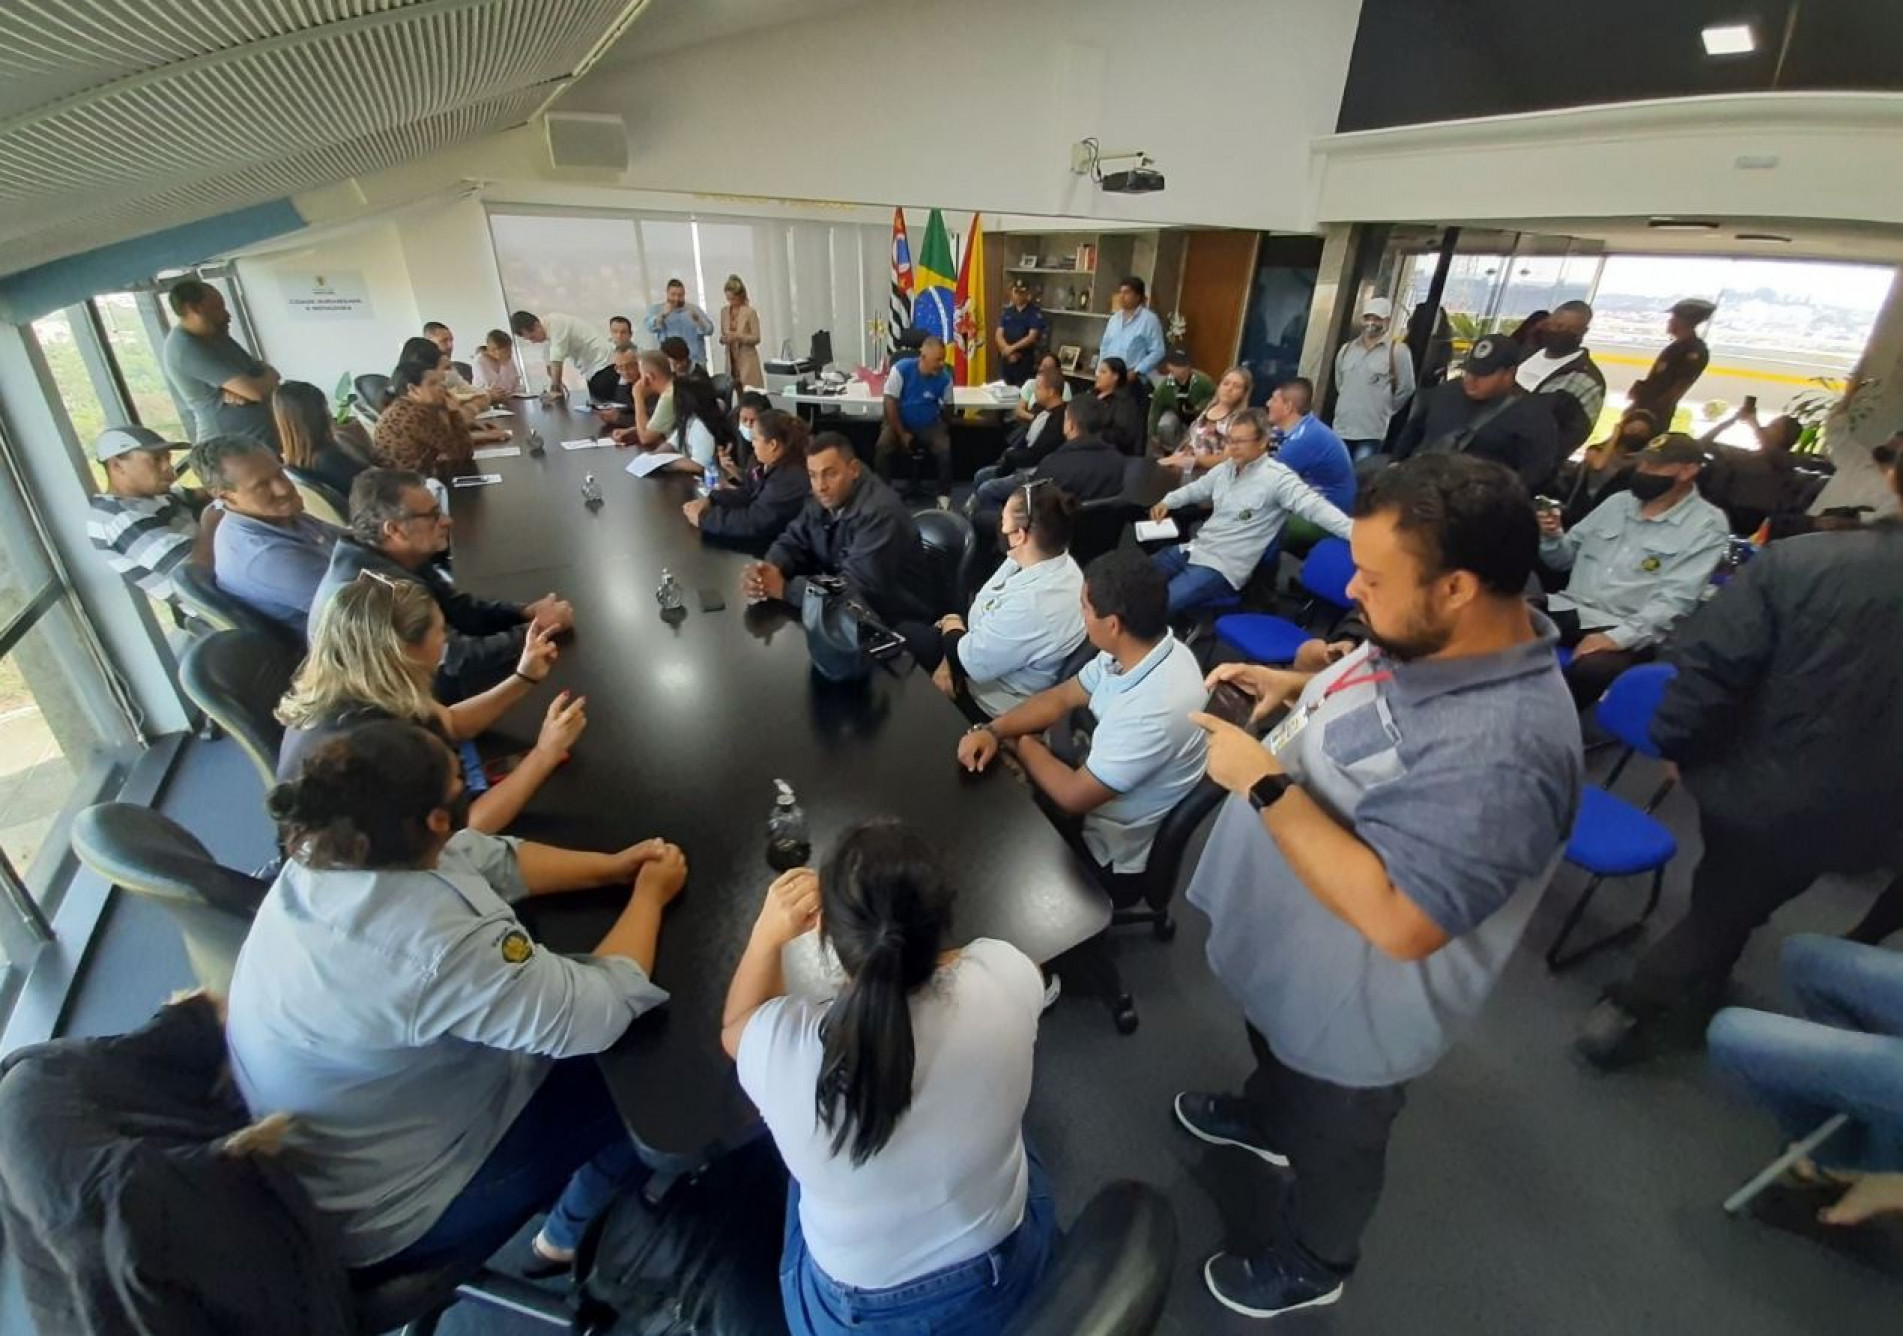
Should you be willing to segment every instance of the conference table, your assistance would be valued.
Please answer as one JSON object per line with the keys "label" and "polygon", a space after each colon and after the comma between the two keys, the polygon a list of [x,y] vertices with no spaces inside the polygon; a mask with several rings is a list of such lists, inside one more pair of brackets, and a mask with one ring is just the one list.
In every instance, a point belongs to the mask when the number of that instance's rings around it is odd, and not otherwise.
{"label": "conference table", "polygon": [[[615,1101],[644,1155],[660,1169],[687,1169],[752,1134],[757,1119],[718,1040],[725,992],[774,873],[766,861],[767,823],[778,777],[791,784],[807,816],[816,861],[853,822],[891,815],[920,828],[942,852],[957,886],[956,937],[1006,939],[1042,963],[1098,934],[1110,921],[1110,903],[1020,782],[998,766],[972,777],[954,759],[966,720],[922,672],[876,669],[868,683],[836,686],[813,674],[795,610],[776,602],[747,607],[739,583],[750,553],[705,542],[680,514],[698,482],[685,474],[629,475],[632,449],[564,449],[561,442],[600,436],[599,421],[588,411],[519,400],[510,405],[517,456],[480,458],[463,471],[501,476],[499,484],[450,487],[456,582],[479,596],[526,601],[553,590],[574,603],[577,625],[549,679],[503,726],[525,744],[557,689],[586,695],[588,726],[567,762],[545,784],[509,833],[570,847],[609,851],[655,835],[678,843],[689,861],[686,888],[664,918],[654,976],[672,1000],[638,1021],[600,1064]],[[563,951],[588,951],[626,905],[626,888],[532,900],[526,915],[543,943]],[[655,592],[667,571],[686,594],[686,615],[663,618]],[[604,495],[599,507],[584,504],[582,479],[592,472]],[[727,607],[703,612],[700,591],[717,591]],[[539,458],[526,447],[532,429],[546,442]]]}

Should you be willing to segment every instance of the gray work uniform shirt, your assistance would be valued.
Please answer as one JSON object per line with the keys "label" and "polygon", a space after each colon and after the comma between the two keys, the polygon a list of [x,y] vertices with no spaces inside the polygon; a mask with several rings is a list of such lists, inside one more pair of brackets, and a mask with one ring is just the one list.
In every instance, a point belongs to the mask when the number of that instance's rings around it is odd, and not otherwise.
{"label": "gray work uniform shirt", "polygon": [[316,870],[288,861],[258,911],[237,962],[230,994],[227,1039],[238,1087],[254,1117],[281,1110],[293,1115],[286,1160],[319,1208],[340,1221],[347,1264],[358,1267],[389,1258],[422,1237],[466,1186],[537,1089],[553,1058],[595,1053],[609,1047],[637,1016],[667,999],[634,961],[617,957],[567,957],[532,942],[508,901],[526,895],[512,841],[467,830],[452,837],[434,869]]}
{"label": "gray work uniform shirt", "polygon": [[1563,851],[1579,803],[1583,767],[1578,719],[1556,664],[1554,627],[1536,614],[1537,640],[1490,655],[1401,663],[1365,646],[1310,681],[1285,724],[1270,734],[1280,762],[1311,798],[1380,857],[1392,883],[1450,938],[1443,947],[1420,961],[1400,961],[1382,952],[1307,889],[1247,799],[1232,795],[1219,814],[1187,894],[1212,919],[1206,954],[1215,973],[1283,1064],[1317,1079],[1360,1089],[1398,1084],[1427,1072],[1474,1018],[1509,959]]}
{"label": "gray work uniform shirt", "polygon": [[1226,459],[1200,478],[1166,493],[1162,503],[1171,510],[1210,503],[1214,508],[1189,545],[1189,564],[1216,569],[1235,589],[1242,589],[1291,514],[1298,514],[1334,536],[1347,540],[1353,527],[1350,518],[1301,480],[1292,470],[1265,454],[1239,470],[1235,461]]}
{"label": "gray work uniform shirt", "polygon": [[1413,360],[1406,350],[1396,347],[1386,334],[1371,347],[1358,337],[1340,347],[1335,362],[1335,379],[1338,395],[1332,428],[1344,441],[1379,440],[1386,436],[1391,419],[1415,390]]}
{"label": "gray work uniform shirt", "polygon": [[1613,495],[1560,537],[1541,540],[1541,557],[1550,567],[1572,571],[1566,589],[1549,598],[1550,608],[1576,611],[1582,630],[1603,632],[1621,649],[1645,648],[1661,640],[1675,624],[1695,610],[1714,569],[1727,549],[1731,535],[1724,513],[1693,490],[1662,514],[1648,518],[1642,512],[1643,502],[1629,491]]}

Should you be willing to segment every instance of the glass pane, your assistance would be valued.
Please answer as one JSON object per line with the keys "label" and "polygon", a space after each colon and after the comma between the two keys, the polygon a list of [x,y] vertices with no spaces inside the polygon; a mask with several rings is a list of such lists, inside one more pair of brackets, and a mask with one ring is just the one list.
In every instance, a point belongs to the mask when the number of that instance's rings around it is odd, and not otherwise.
{"label": "glass pane", "polygon": [[173,398],[164,376],[159,355],[139,311],[137,299],[132,293],[113,293],[94,299],[105,330],[108,345],[129,393],[139,422],[170,440],[190,440],[177,403]]}
{"label": "glass pane", "polygon": [[647,306],[663,299],[668,281],[679,279],[686,287],[688,300],[694,301],[698,285],[692,226],[689,222],[644,220],[639,224],[649,287],[638,303],[640,309],[629,313],[635,318],[637,341],[652,347],[656,340],[644,325]]}
{"label": "glass pane", "polygon": [[849,356],[857,341],[850,326],[840,327],[835,318],[833,303],[833,286],[830,226],[820,223],[798,222],[790,226],[791,328],[787,331],[797,356],[805,356],[811,347],[812,335],[824,329],[833,337],[835,357]]}
{"label": "glass pane", "polygon": [[[569,314],[597,328],[604,347],[608,341],[607,322],[612,315],[625,314],[636,322],[639,342],[639,321],[646,307],[644,276],[630,219],[493,214],[490,225],[507,306],[546,315],[554,311]],[[543,381],[543,363],[524,349],[521,361],[534,387]]]}
{"label": "glass pane", "polygon": [[[700,260],[707,298],[706,310],[718,327],[720,312],[726,301],[724,286],[730,275],[737,275],[748,288],[749,299],[761,321],[762,349],[775,347],[775,333],[762,306],[762,277],[755,259],[755,227],[738,224],[699,222],[694,225],[698,236]],[[717,373],[727,370],[725,354],[716,337],[709,338],[710,371]]]}
{"label": "glass pane", "polygon": [[103,743],[73,681],[80,651],[71,633],[64,602],[48,611],[0,662],[0,846],[24,878],[27,874],[52,825],[73,796],[79,780]]}
{"label": "glass pane", "polygon": [[75,433],[83,446],[87,448],[107,424],[107,413],[91,383],[67,313],[63,310],[35,320],[33,329],[52,374]]}

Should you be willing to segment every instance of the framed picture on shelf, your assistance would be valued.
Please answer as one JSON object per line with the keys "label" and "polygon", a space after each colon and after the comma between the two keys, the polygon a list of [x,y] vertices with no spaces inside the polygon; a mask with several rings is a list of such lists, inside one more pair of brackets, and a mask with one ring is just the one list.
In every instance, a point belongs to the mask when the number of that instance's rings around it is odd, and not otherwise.
{"label": "framed picture on shelf", "polygon": [[1063,345],[1058,348],[1057,354],[1061,370],[1068,372],[1078,371],[1082,354],[1080,345]]}
{"label": "framed picture on shelf", "polygon": [[1026,270],[1033,270],[1039,267],[1038,261],[1039,257],[1035,254],[1028,254],[1020,256],[1019,267]]}

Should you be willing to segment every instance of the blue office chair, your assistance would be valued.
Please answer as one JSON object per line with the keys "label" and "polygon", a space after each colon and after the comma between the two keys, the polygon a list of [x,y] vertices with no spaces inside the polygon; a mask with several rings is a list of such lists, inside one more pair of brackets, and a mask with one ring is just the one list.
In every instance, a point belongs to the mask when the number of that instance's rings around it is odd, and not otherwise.
{"label": "blue office chair", "polygon": [[[1660,759],[1648,731],[1664,690],[1677,671],[1672,666],[1657,663],[1634,666],[1616,678],[1593,708],[1597,723],[1626,747],[1602,786],[1588,786],[1564,855],[1565,861],[1589,873],[1589,881],[1567,914],[1545,957],[1548,968],[1556,973],[1605,947],[1629,941],[1641,931],[1661,899],[1664,870],[1678,850],[1674,835],[1652,815],[1675,782],[1669,778],[1663,780],[1642,809],[1610,792],[1635,754]],[[1645,905],[1634,921],[1571,952],[1563,950],[1603,881],[1610,877],[1638,876],[1649,872],[1653,878]]]}
{"label": "blue office chair", "polygon": [[[1292,662],[1299,647],[1316,634],[1301,622],[1268,614],[1244,613],[1217,618],[1215,629],[1220,642],[1252,662],[1283,665]],[[1356,571],[1348,542],[1332,536],[1317,542],[1300,569],[1298,580],[1311,597],[1302,612],[1304,620],[1323,604],[1339,613],[1347,611],[1352,602],[1346,590]]]}

